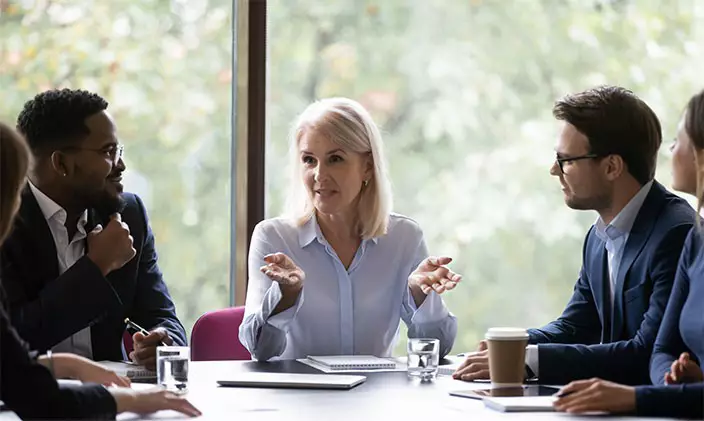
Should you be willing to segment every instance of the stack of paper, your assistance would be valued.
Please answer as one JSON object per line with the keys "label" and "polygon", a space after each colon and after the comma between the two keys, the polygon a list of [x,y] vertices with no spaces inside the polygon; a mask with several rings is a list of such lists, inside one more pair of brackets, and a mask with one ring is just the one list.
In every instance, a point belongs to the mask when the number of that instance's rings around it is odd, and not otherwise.
{"label": "stack of paper", "polygon": [[145,367],[129,362],[100,361],[99,363],[106,368],[116,372],[119,376],[127,377],[134,381],[149,381],[156,380],[158,374],[154,371],[148,370]]}

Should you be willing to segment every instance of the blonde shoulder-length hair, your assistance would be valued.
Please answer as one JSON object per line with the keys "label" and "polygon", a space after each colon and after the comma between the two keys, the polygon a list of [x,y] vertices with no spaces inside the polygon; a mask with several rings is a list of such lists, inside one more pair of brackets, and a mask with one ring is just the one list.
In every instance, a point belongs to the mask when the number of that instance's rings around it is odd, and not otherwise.
{"label": "blonde shoulder-length hair", "polygon": [[289,151],[291,172],[289,194],[286,206],[286,214],[300,226],[308,222],[315,212],[312,199],[302,179],[302,166],[299,154],[299,143],[304,134],[311,132],[324,136],[344,150],[369,155],[373,165],[373,175],[366,185],[361,186],[357,206],[358,229],[362,239],[370,239],[386,234],[392,205],[392,191],[384,155],[382,137],[379,129],[366,109],[356,101],[346,98],[324,98],[311,104],[295,120],[289,138]]}
{"label": "blonde shoulder-length hair", "polygon": [[25,183],[27,173],[31,160],[31,153],[23,137],[18,134],[14,129],[0,121],[0,245],[4,241],[11,229],[15,215],[19,206],[20,196],[20,192]]}

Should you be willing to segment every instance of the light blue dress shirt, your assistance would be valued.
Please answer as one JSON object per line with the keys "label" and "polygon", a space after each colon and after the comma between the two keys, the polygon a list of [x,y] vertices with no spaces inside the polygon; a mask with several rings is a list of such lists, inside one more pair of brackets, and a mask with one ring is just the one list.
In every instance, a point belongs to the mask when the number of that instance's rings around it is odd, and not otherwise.
{"label": "light blue dress shirt", "polygon": [[610,295],[612,307],[614,302],[614,292],[616,279],[627,240],[636,218],[652,186],[653,182],[652,180],[642,187],[639,191],[617,215],[607,226],[599,216],[595,224],[595,234],[604,242],[607,253],[607,262],[609,270],[610,286]]}
{"label": "light blue dress shirt", "polygon": [[[595,224],[595,235],[605,243],[605,248],[607,252],[607,262],[610,280],[609,289],[612,307],[614,303],[614,297],[615,283],[627,240],[636,218],[653,184],[653,179],[643,186],[638,192],[607,226],[599,216]],[[526,351],[526,363],[536,376],[539,376],[539,345],[528,345]]]}
{"label": "light blue dress shirt", "polygon": [[[387,235],[362,241],[348,269],[342,263],[323,235],[315,217],[300,227],[288,219],[276,218],[263,221],[254,228],[249,252],[249,280],[244,320],[239,331],[240,342],[251,352],[254,359],[262,361],[278,357],[282,359],[304,358],[309,355],[351,355],[360,354],[390,357],[399,334],[400,319],[407,324],[409,337],[426,337],[439,339],[441,357],[449,353],[456,336],[457,322],[437,293],[431,292],[417,309],[407,284],[408,277],[428,255],[422,232],[417,223],[403,215],[391,214]],[[266,254],[282,252],[291,258],[306,274],[303,288],[294,306],[276,315],[271,315],[283,295],[278,284],[259,271]]]}

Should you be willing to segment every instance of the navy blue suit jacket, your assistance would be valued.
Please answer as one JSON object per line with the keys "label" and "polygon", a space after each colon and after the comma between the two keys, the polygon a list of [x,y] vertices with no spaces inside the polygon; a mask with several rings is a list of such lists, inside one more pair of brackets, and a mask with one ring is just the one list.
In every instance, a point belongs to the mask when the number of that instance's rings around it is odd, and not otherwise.
{"label": "navy blue suit jacket", "polygon": [[609,293],[610,285],[605,244],[596,234],[593,226],[587,234],[583,249],[583,265],[571,299],[560,318],[541,328],[529,330],[530,343],[539,344],[539,375],[541,383],[562,384],[578,379],[598,377],[626,384],[649,384],[649,361],[653,346],[674,281],[678,260],[686,237],[695,220],[695,212],[686,201],[671,193],[658,183],[654,182],[635,220],[625,246],[615,284],[613,312]]}
{"label": "navy blue suit jacket", "polygon": [[[104,276],[97,266],[86,255],[80,259],[63,274],[59,276],[57,253],[51,232],[39,205],[28,187],[22,194],[22,204],[12,232],[0,250],[2,282],[6,292],[12,324],[31,348],[43,352],[75,333],[87,327],[91,327],[93,360],[123,360],[122,339],[125,329],[124,318],[127,317],[148,330],[158,327],[165,327],[175,344],[186,345],[185,330],[176,315],[175,307],[158,267],[154,239],[143,203],[136,195],[125,193],[126,206],[122,213],[122,220],[129,225],[137,255],[123,267]],[[91,209],[85,231],[89,232],[99,223],[106,227],[109,217],[99,215]]]}
{"label": "navy blue suit jacket", "polygon": [[693,228],[685,242],[671,296],[655,343],[650,365],[651,380],[656,386],[645,386],[636,388],[637,412],[642,415],[673,416],[701,419],[704,415],[704,383],[664,386],[664,375],[669,372],[672,364],[683,352],[689,353],[690,357],[701,366],[704,356],[704,320],[702,306],[704,299],[704,256],[701,252],[704,248],[704,233],[701,229]]}
{"label": "navy blue suit jacket", "polygon": [[636,387],[636,415],[644,416],[673,417],[692,419],[702,419],[704,416],[704,383],[690,383],[688,384],[666,386],[660,385],[640,386]]}
{"label": "navy blue suit jacket", "polygon": [[650,374],[653,384],[664,384],[665,374],[670,372],[671,364],[680,357],[682,353],[687,352],[692,360],[701,367],[704,360],[704,310],[702,306],[704,298],[704,232],[701,228],[693,228],[690,233],[685,244],[680,260],[677,274],[661,327],[655,342],[650,367]]}

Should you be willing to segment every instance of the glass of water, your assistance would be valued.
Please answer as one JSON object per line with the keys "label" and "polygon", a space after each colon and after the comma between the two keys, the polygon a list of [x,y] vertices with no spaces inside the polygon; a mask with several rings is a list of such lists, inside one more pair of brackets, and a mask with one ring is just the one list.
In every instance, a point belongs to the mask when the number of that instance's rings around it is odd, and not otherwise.
{"label": "glass of water", "polygon": [[159,346],[157,349],[157,384],[169,390],[176,392],[184,392],[187,390],[188,376],[188,371],[190,352],[189,347],[183,346]]}
{"label": "glass of water", "polygon": [[408,377],[415,377],[419,378],[423,381],[429,381],[434,379],[437,374],[439,362],[439,339],[413,338],[409,338],[407,346],[408,372]]}

